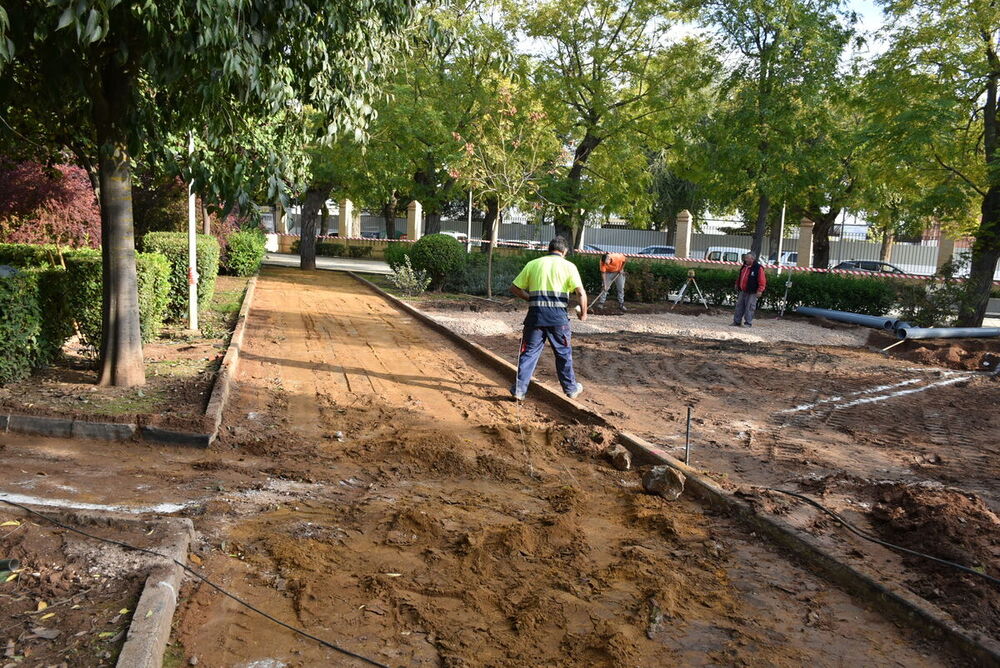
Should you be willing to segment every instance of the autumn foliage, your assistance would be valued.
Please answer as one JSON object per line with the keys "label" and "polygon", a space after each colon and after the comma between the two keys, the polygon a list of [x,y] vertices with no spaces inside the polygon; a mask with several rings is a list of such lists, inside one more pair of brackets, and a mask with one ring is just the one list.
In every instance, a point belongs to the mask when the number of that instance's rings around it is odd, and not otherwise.
{"label": "autumn foliage", "polygon": [[88,174],[81,168],[70,165],[56,165],[51,167],[35,162],[8,163],[0,163],[0,243],[52,243],[75,247],[99,247],[101,239],[100,210]]}

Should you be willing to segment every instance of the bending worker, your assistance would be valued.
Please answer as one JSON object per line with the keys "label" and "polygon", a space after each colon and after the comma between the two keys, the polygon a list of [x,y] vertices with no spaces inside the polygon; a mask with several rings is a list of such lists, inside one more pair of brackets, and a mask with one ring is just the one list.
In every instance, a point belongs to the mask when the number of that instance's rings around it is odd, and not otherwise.
{"label": "bending worker", "polygon": [[616,286],[619,307],[622,312],[626,311],[624,303],[624,294],[625,278],[624,267],[627,261],[625,255],[620,253],[606,253],[601,257],[600,268],[602,279],[602,292],[595,303],[594,308],[602,308],[612,285]]}
{"label": "bending worker", "polygon": [[764,270],[752,253],[746,253],[743,257],[743,264],[740,269],[735,286],[739,293],[732,325],[739,327],[745,322],[747,327],[751,327],[758,301],[766,287],[767,279]]}
{"label": "bending worker", "polygon": [[549,254],[528,262],[513,282],[511,292],[516,296],[529,302],[529,309],[523,324],[523,331],[519,353],[517,377],[512,392],[516,401],[524,400],[546,338],[549,342],[555,355],[557,373],[564,393],[571,398],[578,397],[583,390],[583,385],[576,381],[572,363],[571,330],[567,314],[570,293],[579,294],[578,318],[582,321],[587,319],[587,297],[577,267],[564,258],[569,246],[563,237],[555,237],[548,245]]}

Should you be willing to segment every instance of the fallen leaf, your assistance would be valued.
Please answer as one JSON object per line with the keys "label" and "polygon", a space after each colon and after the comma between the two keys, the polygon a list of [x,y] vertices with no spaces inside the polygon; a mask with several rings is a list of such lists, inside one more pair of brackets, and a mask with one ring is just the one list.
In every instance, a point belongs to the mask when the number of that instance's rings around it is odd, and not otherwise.
{"label": "fallen leaf", "polygon": [[107,638],[111,637],[116,634],[114,633],[116,632],[100,632],[98,635],[99,638]]}
{"label": "fallen leaf", "polygon": [[119,614],[126,614],[131,611],[127,608],[122,608],[119,612]]}
{"label": "fallen leaf", "polygon": [[2,523],[0,523],[0,527],[15,526],[20,526],[21,522],[14,520],[9,520],[11,521],[6,521]]}
{"label": "fallen leaf", "polygon": [[78,605],[74,605],[69,609],[74,610],[79,609],[81,606],[77,604]]}
{"label": "fallen leaf", "polygon": [[55,616],[55,613],[47,613],[39,618],[39,620],[44,620]]}
{"label": "fallen leaf", "polygon": [[5,582],[9,582],[13,580],[18,577],[19,572],[11,572],[11,573],[5,580]]}
{"label": "fallen leaf", "polygon": [[51,629],[39,626],[31,629],[31,631],[35,636],[47,639],[54,639],[61,635],[61,631],[57,629]]}
{"label": "fallen leaf", "polygon": [[145,616],[147,619],[151,616],[152,616],[153,612],[152,610],[148,610]]}
{"label": "fallen leaf", "polygon": [[43,601],[38,601],[37,605],[36,612],[39,612],[45,610],[48,606],[47,602]]}
{"label": "fallen leaf", "polygon": [[202,564],[202,560],[198,555],[194,554],[189,554],[189,560],[193,563],[197,565],[201,565]]}

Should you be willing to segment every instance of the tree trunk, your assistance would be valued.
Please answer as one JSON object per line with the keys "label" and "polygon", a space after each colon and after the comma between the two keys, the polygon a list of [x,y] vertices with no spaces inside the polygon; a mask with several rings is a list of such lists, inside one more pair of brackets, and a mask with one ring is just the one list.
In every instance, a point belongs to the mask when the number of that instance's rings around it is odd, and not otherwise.
{"label": "tree trunk", "polygon": [[830,244],[829,237],[834,225],[842,210],[840,207],[833,207],[826,213],[821,215],[819,211],[808,211],[805,216],[814,222],[813,235],[813,267],[827,269],[830,265]]}
{"label": "tree trunk", "polygon": [[440,233],[441,229],[441,215],[438,211],[433,213],[425,213],[424,220],[424,235],[435,234]]}
{"label": "tree trunk", "polygon": [[211,220],[209,212],[207,207],[202,200],[201,213],[202,211],[202,233],[206,235],[212,235],[211,226]]}
{"label": "tree trunk", "polygon": [[583,170],[591,154],[601,143],[602,139],[592,134],[589,128],[575,151],[573,164],[567,175],[567,186],[565,199],[556,210],[554,221],[555,235],[564,237],[572,250],[575,240],[575,231],[583,222],[580,218],[580,213],[583,196],[581,187]]}
{"label": "tree trunk", "polygon": [[279,198],[275,203],[275,232],[282,235],[287,234],[287,214]]}
{"label": "tree trunk", "polygon": [[300,226],[300,268],[304,270],[314,270],[316,266],[316,241],[317,227],[320,216],[320,209],[324,207],[327,194],[330,189],[317,186],[312,186],[307,189],[301,211]]}
{"label": "tree trunk", "polygon": [[990,187],[983,201],[981,222],[973,245],[969,279],[967,287],[967,297],[960,306],[959,317],[956,325],[966,327],[978,327],[982,325],[987,309],[994,276],[1000,256],[1000,185],[995,185]]}
{"label": "tree trunk", "polygon": [[386,238],[391,240],[396,238],[396,233],[395,222],[397,203],[397,198],[395,194],[385,202],[382,208],[382,213],[384,221],[386,234]]}
{"label": "tree trunk", "polygon": [[776,262],[780,262],[780,258],[777,255],[783,230],[780,211],[771,224],[769,238],[769,245],[767,251],[767,257],[775,256]]}
{"label": "tree trunk", "polygon": [[760,257],[770,205],[770,201],[767,193],[759,193],[758,210],[752,243],[750,251],[758,258]]}
{"label": "tree trunk", "polygon": [[895,239],[895,233],[891,230],[886,230],[883,235],[882,243],[880,249],[880,262],[890,262]]}
{"label": "tree trunk", "polygon": [[329,228],[330,212],[326,202],[324,202],[320,213],[320,236],[329,236],[330,231]]}
{"label": "tree trunk", "polygon": [[499,219],[499,204],[497,198],[492,197],[485,200],[486,210],[482,230],[483,238],[481,244],[481,250],[488,253],[492,250],[493,240],[496,239],[496,226]]}
{"label": "tree trunk", "polygon": [[103,290],[99,385],[131,387],[145,384],[144,364],[140,328],[140,319],[131,193],[131,177],[129,159],[124,141],[116,141],[107,136],[101,143],[100,178],[102,233],[102,272]]}
{"label": "tree trunk", "polygon": [[491,226],[491,230],[489,247],[487,253],[487,269],[486,286],[487,298],[493,298],[492,285],[492,280],[493,274],[492,270],[493,262],[493,254],[497,239],[497,231],[502,220],[502,212],[497,207],[497,213],[495,217],[497,224]]}

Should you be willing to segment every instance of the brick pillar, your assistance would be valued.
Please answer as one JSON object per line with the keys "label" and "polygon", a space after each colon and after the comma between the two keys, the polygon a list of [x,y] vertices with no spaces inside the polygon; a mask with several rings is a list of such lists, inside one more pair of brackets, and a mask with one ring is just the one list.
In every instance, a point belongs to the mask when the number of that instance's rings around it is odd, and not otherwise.
{"label": "brick pillar", "polygon": [[414,241],[421,238],[423,229],[423,220],[422,205],[416,200],[410,202],[407,208],[407,238]]}
{"label": "brick pillar", "polygon": [[802,267],[811,267],[813,256],[813,234],[814,222],[808,219],[804,218],[800,221],[800,227],[797,251],[797,266]]}
{"label": "brick pillar", "polygon": [[942,266],[951,260],[954,254],[955,242],[953,238],[946,236],[942,231],[939,241],[936,262],[936,269],[940,270]]}
{"label": "brick pillar", "polygon": [[678,213],[676,221],[675,248],[675,256],[679,258],[689,258],[691,249],[692,217],[689,211],[683,210]]}
{"label": "brick pillar", "polygon": [[353,204],[351,200],[347,199],[343,199],[339,201],[338,235],[341,238],[346,238],[352,236]]}

